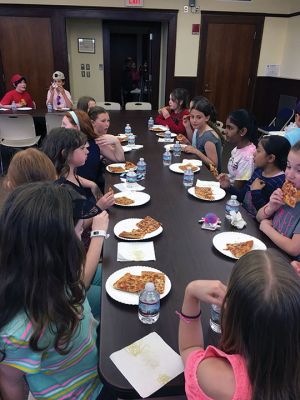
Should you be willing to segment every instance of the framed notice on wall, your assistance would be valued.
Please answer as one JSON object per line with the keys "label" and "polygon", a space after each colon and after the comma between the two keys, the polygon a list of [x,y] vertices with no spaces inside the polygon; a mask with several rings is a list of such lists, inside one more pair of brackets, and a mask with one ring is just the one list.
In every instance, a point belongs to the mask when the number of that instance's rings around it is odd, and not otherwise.
{"label": "framed notice on wall", "polygon": [[91,38],[78,38],[78,52],[81,53],[95,53],[95,39]]}

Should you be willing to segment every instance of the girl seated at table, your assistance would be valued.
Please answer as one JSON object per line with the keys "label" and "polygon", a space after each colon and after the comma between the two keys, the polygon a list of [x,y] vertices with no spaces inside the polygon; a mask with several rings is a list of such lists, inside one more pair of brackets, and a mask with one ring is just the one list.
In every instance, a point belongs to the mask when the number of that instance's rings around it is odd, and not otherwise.
{"label": "girl seated at table", "polygon": [[25,379],[33,396],[39,399],[60,399],[64,398],[97,400],[103,386],[97,374],[98,358],[96,339],[97,322],[93,317],[88,303],[85,298],[85,291],[82,279],[82,267],[84,263],[84,250],[75,232],[72,217],[72,200],[69,193],[65,188],[48,183],[32,183],[17,188],[10,194],[3,207],[0,217],[0,257],[1,261],[0,284],[0,364],[1,396],[6,399],[25,399]]}
{"label": "girl seated at table", "polygon": [[[254,118],[246,109],[239,109],[230,113],[226,121],[225,135],[228,142],[235,146],[231,153],[227,168],[229,173],[228,176],[231,184],[239,189],[242,188],[251,177],[254,170],[254,159],[253,157],[255,152],[258,139],[257,136],[257,126]],[[224,173],[219,176],[220,181],[226,178]]]}
{"label": "girl seated at table", "polygon": [[222,174],[222,179],[220,179],[220,186],[231,194],[237,195],[238,201],[242,202],[245,209],[254,216],[256,216],[258,210],[266,204],[268,203],[271,195],[277,188],[281,188],[285,180],[285,176],[284,172],[286,168],[288,154],[290,150],[290,145],[287,139],[277,135],[264,137],[259,141],[255,154],[254,152],[254,165],[255,169],[251,177],[241,189],[236,188],[235,186],[231,185],[228,175]]}
{"label": "girl seated at table", "polygon": [[11,109],[14,102],[17,108],[25,107],[26,106],[32,108],[36,108],[35,104],[30,95],[27,91],[27,82],[25,77],[19,74],[14,74],[11,79],[11,83],[14,89],[6,93],[0,102],[0,106],[6,108]]}
{"label": "girl seated at table", "polygon": [[[300,328],[300,279],[288,262],[278,252],[255,250],[243,256],[234,266],[227,289],[220,281],[206,281],[200,280],[189,283],[185,291],[179,327],[179,350],[185,366],[185,389],[188,400],[228,400],[232,399],[241,400],[262,399],[267,400],[300,399],[299,369],[300,348],[298,344]],[[203,332],[200,318],[202,302],[221,306],[221,330],[220,349],[210,345],[204,350]]]}
{"label": "girl seated at table", "polygon": [[55,71],[52,76],[53,81],[50,86],[47,95],[46,105],[50,104],[54,110],[62,110],[71,108],[73,105],[70,92],[64,89],[65,79],[64,73],[60,71]]}
{"label": "girl seated at table", "polygon": [[86,179],[77,174],[77,168],[83,165],[86,161],[89,150],[86,135],[79,130],[63,128],[54,128],[45,139],[41,148],[54,164],[58,177],[59,177],[57,183],[62,184],[68,184],[81,195],[85,197],[97,205],[102,211],[110,207],[114,204],[114,194],[110,191],[103,196],[95,182]]}
{"label": "girl seated at table", "polygon": [[41,151],[35,148],[28,148],[20,151],[15,154],[10,162],[5,180],[5,185],[10,191],[21,185],[28,183],[36,182],[41,181],[53,181],[57,179],[57,176],[55,168],[53,164],[47,155]]}
{"label": "girl seated at table", "polygon": [[94,98],[89,96],[83,96],[81,97],[80,97],[77,103],[77,109],[80,110],[84,111],[84,112],[88,113],[90,109],[96,106],[96,102]]}
{"label": "girl seated at table", "polygon": [[193,103],[190,110],[189,118],[191,126],[194,131],[191,145],[186,146],[183,150],[184,152],[194,154],[202,160],[207,165],[213,164],[219,171],[221,170],[222,148],[222,136],[215,123],[216,121],[216,111],[213,105],[204,97],[202,97]]}
{"label": "girl seated at table", "polygon": [[155,124],[163,125],[168,126],[171,132],[178,134],[182,134],[186,136],[186,132],[183,123],[183,117],[189,114],[188,105],[188,98],[189,96],[187,90],[182,88],[176,88],[171,92],[169,100],[169,105],[164,107],[159,110],[159,115],[155,119]]}
{"label": "girl seated at table", "polygon": [[286,180],[292,183],[293,186],[297,189],[296,202],[295,208],[284,203],[283,198],[283,193],[280,188],[276,189],[272,194],[268,203],[258,211],[256,219],[260,222],[260,230],[264,232],[274,243],[284,251],[295,259],[300,261],[300,195],[300,140],[293,146],[292,146],[288,156],[287,165],[285,172]]}

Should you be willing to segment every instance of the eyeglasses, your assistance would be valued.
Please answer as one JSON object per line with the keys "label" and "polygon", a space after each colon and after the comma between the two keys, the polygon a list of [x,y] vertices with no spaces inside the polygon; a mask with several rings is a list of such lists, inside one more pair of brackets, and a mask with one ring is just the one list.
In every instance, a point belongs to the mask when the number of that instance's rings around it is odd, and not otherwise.
{"label": "eyeglasses", "polygon": [[57,95],[57,104],[58,106],[61,105],[61,96],[59,95]]}

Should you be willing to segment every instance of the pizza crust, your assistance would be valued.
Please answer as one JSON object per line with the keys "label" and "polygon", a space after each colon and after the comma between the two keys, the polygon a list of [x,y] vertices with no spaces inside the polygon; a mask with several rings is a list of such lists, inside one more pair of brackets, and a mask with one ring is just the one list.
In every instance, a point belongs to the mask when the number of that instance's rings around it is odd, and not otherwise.
{"label": "pizza crust", "polygon": [[226,244],[227,247],[223,250],[227,250],[231,252],[236,258],[240,258],[241,257],[245,254],[251,251],[254,243],[252,239],[248,241],[236,243],[230,243]]}

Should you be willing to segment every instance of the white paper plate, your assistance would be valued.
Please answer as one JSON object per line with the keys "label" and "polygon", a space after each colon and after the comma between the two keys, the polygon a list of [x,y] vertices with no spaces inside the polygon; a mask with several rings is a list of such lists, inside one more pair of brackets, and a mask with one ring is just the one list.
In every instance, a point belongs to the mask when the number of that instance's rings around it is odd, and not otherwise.
{"label": "white paper plate", "polygon": [[[138,305],[139,297],[139,293],[131,293],[115,289],[113,285],[116,281],[122,277],[125,273],[129,273],[139,275],[141,274],[141,271],[162,272],[161,270],[150,267],[144,266],[129,266],[131,267],[126,267],[119,270],[110,275],[105,284],[106,291],[110,297],[111,297],[115,300],[124,304],[133,305]],[[160,294],[160,299],[164,298],[170,291],[171,287],[171,281],[165,273],[165,288],[164,293]]]}
{"label": "white paper plate", "polygon": [[[114,163],[112,164],[108,164],[110,165],[106,166],[106,170],[111,173],[116,174],[121,174],[130,170],[126,169],[125,168],[125,163]],[[111,166],[114,167],[121,167],[125,169],[125,171],[119,172],[114,172],[110,171],[109,167]],[[136,167],[132,168],[135,170],[138,168]]]}
{"label": "white paper plate", "polygon": [[30,107],[18,107],[17,110],[24,111],[28,111],[33,109]]}
{"label": "white paper plate", "polygon": [[129,152],[133,149],[127,145],[123,146],[122,146],[124,153],[125,153]]}
{"label": "white paper plate", "polygon": [[[173,151],[174,144],[167,144],[164,146],[166,150]],[[182,151],[187,145],[185,144],[180,144],[181,148]]]}
{"label": "white paper plate", "polygon": [[225,197],[226,193],[222,188],[215,187],[211,187],[213,194],[215,198],[212,200],[207,199],[203,198],[200,197],[195,194],[195,187],[192,187],[188,189],[188,191],[190,194],[198,199],[206,201],[216,201],[221,199]]}
{"label": "white paper plate", "polygon": [[71,109],[67,107],[65,107],[63,108],[57,109],[63,111],[67,111]]}
{"label": "white paper plate", "polygon": [[[164,138],[164,132],[160,132],[156,133],[156,136],[163,138]],[[171,138],[178,136],[176,135],[178,134],[172,133],[171,134]]]}
{"label": "white paper plate", "polygon": [[231,258],[236,259],[238,259],[228,250],[223,250],[227,248],[227,244],[243,242],[250,240],[253,240],[253,246],[252,250],[266,250],[267,248],[265,244],[260,240],[252,236],[243,233],[235,232],[223,232],[214,236],[213,240],[213,244],[215,248],[223,254]]}
{"label": "white paper plate", "polygon": [[[174,163],[175,164],[171,164],[169,167],[170,170],[177,173],[184,174],[184,171],[183,171],[178,167],[183,165],[183,163]],[[197,168],[194,172],[194,173],[199,171],[200,169],[200,167],[195,167]]]}
{"label": "white paper plate", "polygon": [[150,201],[150,195],[146,193],[142,192],[129,191],[127,192],[122,192],[116,193],[114,197],[116,198],[121,197],[127,197],[135,201],[133,202],[135,203],[128,205],[124,205],[114,204],[121,207],[133,207],[142,205]]}
{"label": "white paper plate", "polygon": [[142,220],[141,218],[131,218],[120,221],[116,224],[114,228],[114,234],[119,238],[123,240],[132,241],[137,241],[149,239],[159,235],[163,230],[162,226],[150,233],[148,233],[141,239],[133,239],[120,237],[119,234],[124,231],[130,231],[133,229],[137,229],[137,228],[136,224]]}
{"label": "white paper plate", "polygon": [[159,129],[164,132],[165,131],[169,129],[165,126],[163,125],[154,125],[152,126],[154,127],[149,130],[154,132],[156,131],[152,129]]}

